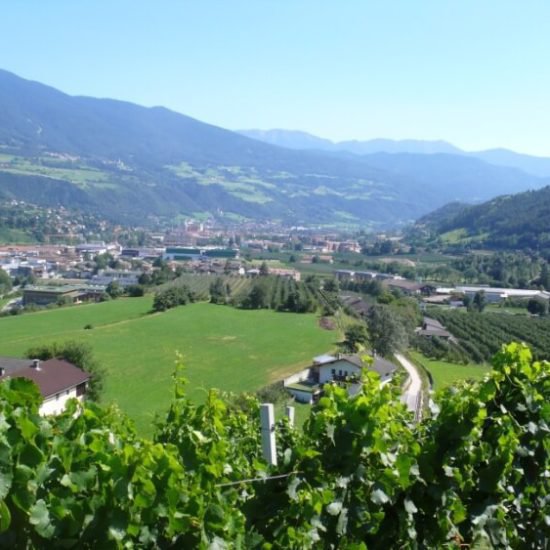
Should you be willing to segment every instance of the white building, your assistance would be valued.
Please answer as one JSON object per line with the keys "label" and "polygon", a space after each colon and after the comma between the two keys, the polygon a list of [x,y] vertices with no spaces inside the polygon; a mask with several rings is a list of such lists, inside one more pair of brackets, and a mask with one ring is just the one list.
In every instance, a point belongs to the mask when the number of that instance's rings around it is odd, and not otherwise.
{"label": "white building", "polygon": [[378,373],[382,383],[390,381],[397,367],[390,362],[377,357],[371,365],[365,364],[358,355],[344,355],[338,354],[337,356],[325,355],[315,357],[311,366],[283,380],[283,385],[299,402],[312,403],[321,395],[324,384],[334,382],[350,383],[349,390],[351,394],[357,393],[360,387],[362,369],[366,368]]}
{"label": "white building", "polygon": [[436,291],[437,294],[461,294],[473,298],[479,292],[483,292],[488,303],[497,303],[509,298],[522,299],[538,298],[545,299],[550,299],[550,293],[543,291],[537,290],[517,289],[479,286],[458,286],[454,288],[438,288]]}
{"label": "white building", "polygon": [[91,279],[92,284],[108,286],[112,282],[117,282],[124,287],[137,284],[140,276],[141,272],[137,271],[119,270],[112,270],[104,269],[106,270],[101,270],[95,275]]}
{"label": "white building", "polygon": [[67,401],[72,398],[82,401],[85,396],[90,379],[90,375],[69,362],[58,359],[51,359],[43,362],[37,359],[19,359],[7,357],[0,357],[0,382],[12,378],[20,377],[29,379],[37,385],[44,399],[38,411],[42,415],[60,414],[65,408]]}

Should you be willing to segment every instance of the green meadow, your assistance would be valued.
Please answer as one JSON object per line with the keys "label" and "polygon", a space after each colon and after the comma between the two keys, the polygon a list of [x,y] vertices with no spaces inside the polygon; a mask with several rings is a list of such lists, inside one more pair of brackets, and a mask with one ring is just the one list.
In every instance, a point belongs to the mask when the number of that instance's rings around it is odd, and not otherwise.
{"label": "green meadow", "polygon": [[460,380],[472,379],[477,380],[481,378],[491,370],[490,366],[486,365],[469,364],[465,365],[429,359],[417,352],[411,352],[411,356],[416,364],[422,365],[432,376],[434,383],[434,389],[438,390],[451,385]]}
{"label": "green meadow", "polygon": [[[280,313],[267,310],[251,311],[203,303],[198,303],[155,314],[149,313],[152,301],[150,296],[51,310],[0,319],[0,356],[22,356],[29,347],[51,341],[79,340],[91,343],[97,358],[107,369],[104,402],[115,403],[134,420],[140,433],[150,433],[154,416],[166,410],[172,396],[172,377],[177,352],[181,353],[185,364],[189,395],[197,401],[203,399],[208,389],[214,387],[233,392],[253,391],[309,364],[313,356],[332,350],[339,336],[336,332],[320,329],[316,315]],[[93,329],[85,330],[85,325],[92,325]]]}

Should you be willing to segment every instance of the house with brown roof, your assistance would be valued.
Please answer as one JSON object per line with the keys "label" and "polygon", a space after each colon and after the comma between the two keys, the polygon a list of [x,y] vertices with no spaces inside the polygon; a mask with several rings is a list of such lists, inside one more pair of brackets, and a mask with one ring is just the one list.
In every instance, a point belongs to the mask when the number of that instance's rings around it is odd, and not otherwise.
{"label": "house with brown roof", "polygon": [[8,357],[0,357],[0,382],[6,379],[20,377],[29,379],[36,384],[43,398],[39,411],[41,415],[60,414],[65,408],[67,401],[72,398],[82,401],[85,396],[90,379],[90,375],[69,362],[59,359],[51,359],[44,361],[36,359],[20,359]]}

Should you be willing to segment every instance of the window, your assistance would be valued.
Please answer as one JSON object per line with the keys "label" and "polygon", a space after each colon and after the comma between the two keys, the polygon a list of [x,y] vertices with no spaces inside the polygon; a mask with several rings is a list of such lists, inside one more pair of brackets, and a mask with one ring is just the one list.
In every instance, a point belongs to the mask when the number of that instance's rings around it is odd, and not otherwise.
{"label": "window", "polygon": [[60,395],[58,392],[56,395],[56,400],[59,400]]}
{"label": "window", "polygon": [[82,396],[86,393],[86,384],[85,382],[80,384],[76,387],[76,395],[77,397]]}
{"label": "window", "polygon": [[334,376],[336,374],[336,370],[335,369],[331,369],[331,374]]}

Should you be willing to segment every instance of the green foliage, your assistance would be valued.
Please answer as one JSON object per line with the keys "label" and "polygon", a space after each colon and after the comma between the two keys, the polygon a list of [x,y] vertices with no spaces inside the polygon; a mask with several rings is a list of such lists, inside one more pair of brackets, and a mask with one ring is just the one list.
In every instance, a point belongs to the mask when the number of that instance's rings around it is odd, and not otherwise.
{"label": "green foliage", "polygon": [[223,278],[217,277],[210,285],[209,289],[210,297],[210,302],[218,304],[225,304],[228,300],[231,288],[228,284],[225,284]]}
{"label": "green foliage", "polygon": [[307,313],[316,311],[320,305],[324,305],[327,301],[326,293],[321,291],[315,278],[309,279],[302,283],[286,277],[278,276],[264,276],[254,280],[247,293],[243,295],[235,297],[234,303],[245,309],[259,309],[268,308],[280,311],[299,313]]}
{"label": "green foliage", "polygon": [[531,314],[535,315],[544,316],[548,315],[549,311],[549,305],[547,300],[543,300],[534,298],[529,300],[527,304],[527,309]]}
{"label": "green foliage", "polygon": [[463,245],[487,249],[524,251],[528,249],[550,253],[550,229],[548,215],[550,204],[550,186],[538,190],[497,197],[485,203],[473,206],[463,205],[451,208],[446,207],[419,220],[414,231],[415,236],[421,235],[425,239],[433,241],[448,232],[461,230],[463,236]]}
{"label": "green foliage", "polygon": [[118,281],[112,281],[107,285],[106,289],[106,293],[113,299],[119,298],[120,297],[124,294],[124,290]]}
{"label": "green foliage", "polygon": [[388,306],[380,305],[375,305],[369,311],[367,315],[367,323],[369,338],[369,342],[374,353],[384,356],[388,356],[395,352],[404,348],[407,343],[407,335],[405,329],[398,316]]}
{"label": "green foliage", "polygon": [[438,394],[430,416],[417,425],[398,399],[398,390],[389,384],[380,389],[378,377],[372,373],[365,376],[363,392],[351,399],[344,388],[330,384],[300,433],[283,421],[278,426],[278,467],[267,466],[261,455],[258,401],[247,396],[237,401],[212,390],[202,405],[193,405],[186,396],[181,364],[176,367],[173,403],[164,419],[158,421],[154,442],[138,438],[120,411],[72,402],[64,415],[46,418],[38,416],[39,393],[31,382],[15,378],[0,385],[0,546],[14,548],[374,548],[450,548],[477,547],[546,549],[549,543],[548,513],[550,454],[550,364],[533,362],[527,347],[513,343],[495,356],[493,373],[478,383],[464,383]]}
{"label": "green foliage", "polygon": [[131,297],[141,297],[145,295],[145,290],[143,286],[139,284],[135,284],[131,285],[128,285],[125,290],[126,294]]}
{"label": "green foliage", "polygon": [[195,296],[186,285],[182,285],[174,286],[169,287],[164,290],[158,291],[155,295],[153,303],[153,310],[157,312],[161,312],[178,306],[187,304],[195,301]]}
{"label": "green foliage", "polygon": [[368,336],[365,324],[353,324],[346,329],[344,334],[345,338],[342,344],[343,349],[350,353],[355,353],[363,346],[368,343]]}
{"label": "green foliage", "polygon": [[477,292],[476,292],[473,298],[471,305],[471,307],[480,313],[484,310],[487,304],[487,300],[485,294],[486,293],[482,290]]}
{"label": "green foliage", "polygon": [[[486,312],[482,314],[474,312],[466,315],[462,312],[454,310],[442,310],[433,308],[428,315],[437,319],[458,339],[458,343],[452,346],[465,361],[472,361],[478,363],[487,362],[494,354],[498,352],[501,346],[513,339],[526,342],[531,348],[536,359],[550,359],[550,340],[547,336],[550,332],[550,321],[547,317],[541,318],[530,318],[526,316],[492,313]],[[456,356],[434,355],[428,354],[429,356],[439,358],[447,357],[450,361],[456,361]]]}
{"label": "green foliage", "polygon": [[[53,358],[64,359],[89,374],[90,378],[87,394],[87,399],[94,401],[100,401],[103,391],[105,376],[105,368],[96,360],[91,346],[87,343],[75,341],[66,341],[64,342],[52,342],[48,344],[35,346],[28,349],[25,354],[28,358],[46,360]],[[93,328],[91,324],[87,324],[84,328],[88,330]]]}
{"label": "green foliage", "polygon": [[10,291],[12,287],[12,283],[10,278],[8,274],[0,267],[0,296],[4,294],[5,293]]}
{"label": "green foliage", "polygon": [[458,388],[445,391],[440,397],[440,413],[427,423],[419,464],[424,483],[416,485],[411,494],[412,501],[419,503],[415,526],[417,534],[430,547],[437,547],[445,537],[452,537],[458,544],[484,540],[495,548],[545,548],[549,542],[549,531],[547,523],[549,484],[543,473],[550,466],[550,442],[548,435],[550,384],[550,364],[532,362],[529,348],[513,343],[495,356],[492,376],[477,384],[462,384]]}

